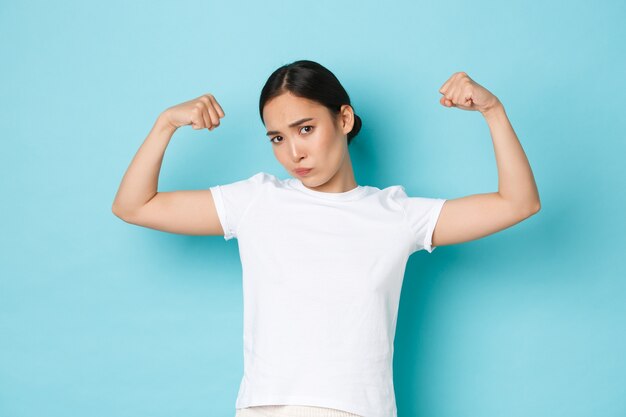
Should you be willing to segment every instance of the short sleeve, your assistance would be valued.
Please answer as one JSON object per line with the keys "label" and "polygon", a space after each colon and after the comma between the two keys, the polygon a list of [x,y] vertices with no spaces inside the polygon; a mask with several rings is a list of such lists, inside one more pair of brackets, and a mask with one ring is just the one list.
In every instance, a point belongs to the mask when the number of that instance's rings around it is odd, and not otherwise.
{"label": "short sleeve", "polygon": [[397,192],[393,194],[395,201],[403,207],[408,225],[413,236],[413,244],[411,253],[424,249],[430,253],[437,248],[432,246],[432,237],[440,214],[446,199],[442,198],[412,197],[408,197],[403,186],[398,186]]}
{"label": "short sleeve", "polygon": [[233,238],[237,238],[237,231],[240,223],[260,189],[264,179],[268,174],[260,172],[248,178],[227,184],[209,187],[212,194],[219,220],[224,231],[224,239],[229,240]]}

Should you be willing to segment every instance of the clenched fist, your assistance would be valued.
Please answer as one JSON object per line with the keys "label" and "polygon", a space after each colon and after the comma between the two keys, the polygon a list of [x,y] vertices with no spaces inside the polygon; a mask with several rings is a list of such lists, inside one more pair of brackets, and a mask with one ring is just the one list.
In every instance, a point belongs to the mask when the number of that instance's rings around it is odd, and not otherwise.
{"label": "clenched fist", "polygon": [[220,125],[220,118],[224,117],[225,113],[213,95],[208,93],[191,100],[171,107],[165,110],[163,114],[168,123],[176,128],[186,125],[190,125],[196,130],[206,128],[210,130]]}
{"label": "clenched fist", "polygon": [[477,110],[484,114],[488,110],[499,104],[499,99],[489,91],[474,81],[464,72],[456,72],[443,84],[439,91],[443,95],[440,99],[440,103],[447,107],[456,107],[463,110]]}

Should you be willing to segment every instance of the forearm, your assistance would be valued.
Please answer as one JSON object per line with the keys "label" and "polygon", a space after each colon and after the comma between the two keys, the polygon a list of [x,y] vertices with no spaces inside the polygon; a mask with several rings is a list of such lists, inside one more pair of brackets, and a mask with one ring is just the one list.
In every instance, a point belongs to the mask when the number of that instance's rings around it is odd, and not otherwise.
{"label": "forearm", "polygon": [[166,121],[162,113],[157,119],[147,137],[135,155],[123,177],[112,206],[113,212],[117,215],[123,215],[131,212],[141,207],[157,194],[158,184],[158,179],[165,151],[176,129]]}
{"label": "forearm", "polygon": [[531,168],[525,153],[512,127],[501,102],[498,100],[497,104],[483,113],[490,130],[495,152],[498,174],[498,193],[515,207],[525,210],[537,211],[541,205],[537,188]]}

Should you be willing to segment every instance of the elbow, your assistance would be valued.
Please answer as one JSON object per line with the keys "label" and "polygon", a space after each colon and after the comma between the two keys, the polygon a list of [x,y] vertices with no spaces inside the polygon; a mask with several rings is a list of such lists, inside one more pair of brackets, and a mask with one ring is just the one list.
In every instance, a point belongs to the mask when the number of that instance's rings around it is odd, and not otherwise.
{"label": "elbow", "polygon": [[541,206],[538,200],[531,203],[525,203],[523,204],[519,203],[515,204],[511,204],[510,208],[512,215],[520,221],[524,220],[534,215],[540,210]]}
{"label": "elbow", "polygon": [[539,200],[537,200],[537,201],[531,204],[524,208],[523,212],[524,218],[527,218],[532,216],[539,212],[541,208],[541,205]]}
{"label": "elbow", "polygon": [[123,219],[123,216],[120,210],[117,206],[113,205],[111,211],[112,209],[112,213],[117,217],[121,219]]}
{"label": "elbow", "polygon": [[128,222],[129,215],[128,212],[123,210],[114,203],[111,209],[113,214],[117,217],[126,222]]}
{"label": "elbow", "polygon": [[539,200],[538,200],[534,206],[534,209],[533,214],[535,214],[540,211],[541,207],[541,204]]}
{"label": "elbow", "polygon": [[112,213],[118,217],[120,217],[121,210],[117,202],[117,200],[115,200],[112,205],[111,208]]}
{"label": "elbow", "polygon": [[541,203],[538,194],[535,199],[530,206],[530,214],[533,215],[540,211],[541,207]]}

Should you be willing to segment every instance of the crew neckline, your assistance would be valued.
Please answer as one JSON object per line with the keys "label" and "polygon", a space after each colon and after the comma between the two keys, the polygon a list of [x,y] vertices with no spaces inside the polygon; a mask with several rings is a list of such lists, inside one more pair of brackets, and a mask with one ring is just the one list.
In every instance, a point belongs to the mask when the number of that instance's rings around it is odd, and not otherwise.
{"label": "crew neckline", "polygon": [[310,195],[328,200],[341,201],[349,201],[357,199],[364,194],[366,190],[366,186],[356,185],[358,186],[348,191],[335,193],[333,192],[327,192],[317,191],[309,188],[304,185],[299,179],[295,178],[289,178],[288,183],[297,189]]}

